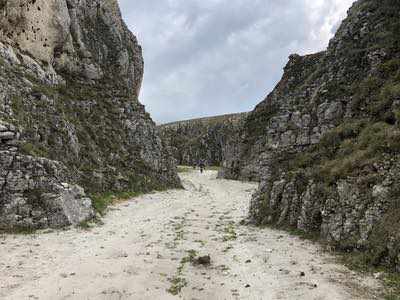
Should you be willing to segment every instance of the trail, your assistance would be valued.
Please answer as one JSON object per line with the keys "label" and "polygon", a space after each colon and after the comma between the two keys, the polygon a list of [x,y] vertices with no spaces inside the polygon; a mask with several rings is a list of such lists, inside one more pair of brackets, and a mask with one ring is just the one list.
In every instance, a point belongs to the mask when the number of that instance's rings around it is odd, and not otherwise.
{"label": "trail", "polygon": [[[87,230],[74,229],[24,236],[0,236],[0,299],[204,299],[292,299],[317,300],[380,299],[373,295],[380,285],[372,279],[357,274],[336,263],[334,258],[323,251],[320,246],[276,230],[240,225],[247,212],[249,200],[256,184],[216,179],[216,172],[208,171],[203,174],[193,171],[181,175],[186,190],[176,190],[146,195],[114,206],[104,219],[104,225]],[[210,254],[211,266],[194,266],[189,260],[190,254],[200,256]]]}

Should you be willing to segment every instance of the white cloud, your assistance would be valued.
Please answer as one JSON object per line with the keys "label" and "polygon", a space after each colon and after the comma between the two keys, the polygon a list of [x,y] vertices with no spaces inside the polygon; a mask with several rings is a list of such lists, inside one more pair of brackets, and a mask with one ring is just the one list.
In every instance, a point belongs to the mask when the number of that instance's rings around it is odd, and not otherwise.
{"label": "white cloud", "polygon": [[250,110],[270,91],[279,79],[289,54],[294,53],[307,53],[319,51],[325,48],[337,25],[344,17],[353,0],[249,0],[121,0],[122,12],[130,28],[138,37],[144,49],[146,71],[141,99],[156,121],[162,122],[195,117]]}
{"label": "white cloud", "polygon": [[[340,23],[345,17],[347,11],[354,1],[355,0],[305,0],[305,4],[309,13],[308,16],[310,23],[315,25],[310,33],[310,37],[314,42],[317,50],[323,50],[326,46],[327,42],[330,39]],[[313,51],[312,47],[311,49],[307,49],[307,51]]]}

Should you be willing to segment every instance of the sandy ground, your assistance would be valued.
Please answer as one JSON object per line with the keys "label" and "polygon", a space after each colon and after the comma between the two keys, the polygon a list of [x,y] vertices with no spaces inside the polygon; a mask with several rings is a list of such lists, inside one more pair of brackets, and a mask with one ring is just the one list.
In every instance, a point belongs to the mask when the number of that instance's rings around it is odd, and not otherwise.
{"label": "sandy ground", "polygon": [[[378,283],[369,278],[364,278],[335,263],[334,258],[323,252],[319,246],[279,231],[244,226],[239,224],[246,214],[250,197],[255,188],[255,184],[215,179],[216,172],[208,171],[204,174],[193,172],[181,174],[186,190],[176,190],[143,196],[113,207],[104,220],[105,224],[89,230],[75,229],[24,236],[0,236],[0,299],[208,299],[316,299],[320,300],[351,299],[378,299],[373,290],[379,288]],[[188,259],[190,255],[211,255],[211,266],[194,266]]]}

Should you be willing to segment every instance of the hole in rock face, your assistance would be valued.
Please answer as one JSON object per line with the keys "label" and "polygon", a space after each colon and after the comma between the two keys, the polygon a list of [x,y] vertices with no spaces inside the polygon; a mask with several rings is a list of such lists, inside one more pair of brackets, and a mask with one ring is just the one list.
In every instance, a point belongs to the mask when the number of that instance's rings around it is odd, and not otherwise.
{"label": "hole in rock face", "polygon": [[313,228],[312,229],[316,231],[319,231],[321,227],[323,220],[322,213],[321,211],[317,211],[315,212],[314,212],[312,220],[313,220],[312,224]]}
{"label": "hole in rock face", "polygon": [[390,125],[395,125],[397,121],[395,114],[391,112],[392,113],[388,113],[385,117],[385,122]]}
{"label": "hole in rock face", "polygon": [[63,52],[63,47],[59,45],[60,46],[56,46],[54,49],[54,55],[53,53],[54,58],[60,58]]}

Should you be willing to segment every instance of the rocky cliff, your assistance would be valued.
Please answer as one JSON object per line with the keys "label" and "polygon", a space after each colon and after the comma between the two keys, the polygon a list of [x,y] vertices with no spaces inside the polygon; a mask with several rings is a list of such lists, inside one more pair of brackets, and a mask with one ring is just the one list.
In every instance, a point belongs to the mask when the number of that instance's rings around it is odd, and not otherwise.
{"label": "rocky cliff", "polygon": [[366,263],[393,267],[400,271],[400,112],[400,2],[395,0],[374,1],[370,0],[358,0],[352,7],[326,51],[308,56],[291,55],[282,79],[275,89],[247,118],[237,153],[225,160],[224,165],[230,178],[259,178],[261,184],[251,203],[250,219],[259,224],[271,224],[283,227],[293,227],[309,233],[314,233],[340,249],[359,253]]}
{"label": "rocky cliff", "polygon": [[138,100],[143,74],[143,63],[141,47],[122,20],[117,0],[0,0],[0,229],[56,227],[79,223],[93,216],[93,210],[89,194],[111,191],[139,191],[178,186],[179,182],[172,159],[167,153],[157,132],[155,125]]}
{"label": "rocky cliff", "polygon": [[220,166],[222,161],[233,155],[232,152],[236,145],[234,144],[239,138],[243,122],[247,116],[247,113],[240,113],[220,116],[183,121],[171,123],[159,126],[160,133],[163,140],[169,147],[178,164],[183,165],[196,165],[200,160],[204,160],[207,165],[212,166]]}

